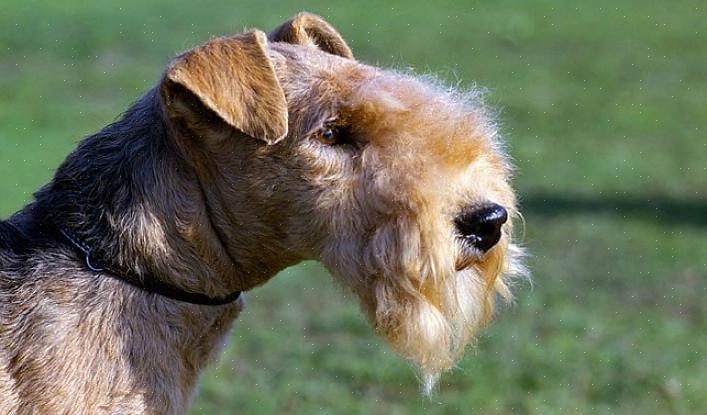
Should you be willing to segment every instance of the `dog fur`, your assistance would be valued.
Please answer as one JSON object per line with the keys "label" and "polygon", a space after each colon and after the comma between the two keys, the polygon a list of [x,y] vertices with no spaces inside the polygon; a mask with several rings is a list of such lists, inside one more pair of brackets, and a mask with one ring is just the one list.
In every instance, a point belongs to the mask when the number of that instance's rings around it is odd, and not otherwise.
{"label": "dog fur", "polygon": [[417,368],[427,392],[441,372],[453,366],[478,329],[491,317],[497,296],[509,297],[509,276],[522,273],[521,251],[512,241],[512,222],[505,224],[501,240],[486,254],[465,246],[454,226],[454,218],[467,207],[492,201],[505,207],[513,219],[519,216],[510,180],[512,170],[491,117],[477,92],[459,92],[426,78],[361,64],[335,29],[318,17],[302,12],[267,35],[257,30],[212,40],[175,58],[157,85],[131,107],[120,119],[82,142],[30,204],[0,224],[0,414],[175,414],[185,412],[202,369],[216,357],[243,305],[242,299],[224,306],[193,305],[150,294],[112,276],[88,270],[80,254],[56,234],[57,226],[69,229],[90,246],[94,255],[117,271],[165,282],[187,291],[219,296],[260,286],[283,269],[306,259],[320,260],[343,285],[355,293],[374,330]]}

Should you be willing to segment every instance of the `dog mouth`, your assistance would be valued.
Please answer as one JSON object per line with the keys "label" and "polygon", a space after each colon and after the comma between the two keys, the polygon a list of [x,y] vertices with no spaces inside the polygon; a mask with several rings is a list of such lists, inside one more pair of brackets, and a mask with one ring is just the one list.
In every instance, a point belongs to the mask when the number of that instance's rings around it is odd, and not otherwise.
{"label": "dog mouth", "polygon": [[456,248],[456,252],[455,271],[461,271],[467,269],[484,260],[494,248],[502,238],[502,234],[500,233],[493,236],[492,244],[488,241],[480,247],[479,244],[479,238],[474,235],[462,235],[458,234],[454,235],[454,241]]}
{"label": "dog mouth", "polygon": [[475,263],[483,259],[484,253],[475,247],[472,241],[461,235],[454,235],[454,242],[456,247],[456,251],[455,271],[461,271],[471,267]]}

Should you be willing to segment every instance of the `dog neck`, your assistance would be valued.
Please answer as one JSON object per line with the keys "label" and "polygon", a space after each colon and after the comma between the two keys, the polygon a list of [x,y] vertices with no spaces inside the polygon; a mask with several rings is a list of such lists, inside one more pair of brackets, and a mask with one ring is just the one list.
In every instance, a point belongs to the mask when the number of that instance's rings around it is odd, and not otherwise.
{"label": "dog neck", "polygon": [[[202,188],[194,167],[185,157],[170,134],[170,129],[164,119],[157,95],[153,89],[129,109],[119,120],[84,140],[59,168],[52,182],[36,194],[36,201],[29,208],[42,229],[54,225],[68,230],[91,247],[95,258],[121,273],[136,275],[144,279],[156,279],[182,290],[214,297],[224,297],[236,291],[245,291],[276,274],[283,267],[267,258],[254,259],[234,252],[226,246],[218,227],[210,217],[222,207],[214,204],[212,196]],[[249,246],[248,232],[238,233],[236,246]],[[260,252],[255,245],[249,251]]]}
{"label": "dog neck", "polygon": [[72,232],[60,226],[57,231],[63,238],[76,252],[79,256],[84,258],[84,264],[89,271],[99,274],[108,276],[129,284],[149,294],[155,294],[176,301],[197,305],[201,305],[218,306],[230,304],[239,299],[241,292],[237,291],[222,297],[213,297],[199,293],[189,292],[178,288],[167,282],[153,278],[144,278],[140,276],[129,273],[113,270],[110,264],[101,263],[97,263],[93,256],[93,249],[85,243]]}

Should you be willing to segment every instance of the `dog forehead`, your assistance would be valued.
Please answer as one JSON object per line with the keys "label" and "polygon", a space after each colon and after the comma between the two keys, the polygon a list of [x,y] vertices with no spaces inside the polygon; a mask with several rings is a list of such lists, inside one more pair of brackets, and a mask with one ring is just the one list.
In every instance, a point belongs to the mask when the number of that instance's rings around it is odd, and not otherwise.
{"label": "dog forehead", "polygon": [[335,94],[339,99],[351,93],[356,84],[371,76],[371,67],[354,60],[330,54],[312,46],[275,42],[270,44],[271,58],[277,75],[286,94],[293,100],[305,96],[309,99],[313,94],[323,98]]}
{"label": "dog forehead", "polygon": [[491,116],[477,94],[470,92],[462,92],[446,87],[432,79],[392,71],[378,70],[375,76],[358,86],[351,95],[349,105],[359,128],[369,136],[369,140],[383,147],[392,147],[394,152],[406,147],[430,161],[444,164],[451,168],[465,166],[479,155],[494,153],[496,145],[496,127]]}
{"label": "dog forehead", "polygon": [[384,150],[389,149],[392,153],[404,148],[432,161],[445,164],[450,168],[463,167],[480,155],[498,152],[496,127],[477,90],[459,91],[445,86],[432,78],[377,67],[326,53],[314,47],[279,43],[272,43],[274,65],[288,101],[291,118],[305,131],[328,117],[344,116],[350,120],[352,128],[369,143]]}

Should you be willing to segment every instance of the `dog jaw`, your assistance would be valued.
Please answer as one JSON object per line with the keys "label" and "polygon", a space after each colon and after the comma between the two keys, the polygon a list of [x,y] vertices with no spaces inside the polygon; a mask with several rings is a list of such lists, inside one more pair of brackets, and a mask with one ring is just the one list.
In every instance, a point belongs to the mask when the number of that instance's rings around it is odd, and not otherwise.
{"label": "dog jaw", "polygon": [[[409,361],[418,373],[424,395],[429,395],[441,373],[453,367],[462,356],[466,346],[473,343],[475,334],[492,318],[497,298],[511,299],[509,285],[511,276],[525,274],[520,262],[523,251],[509,242],[507,236],[494,248],[464,269],[456,270],[454,244],[449,235],[447,243],[428,248],[420,234],[413,231],[404,236],[399,224],[381,228],[363,250],[359,262],[354,258],[347,258],[350,246],[343,252],[332,252],[329,261],[323,261],[337,278],[357,293],[362,308],[375,331],[398,353]],[[362,277],[360,269],[367,269],[369,273]],[[390,243],[394,238],[398,243]]]}

